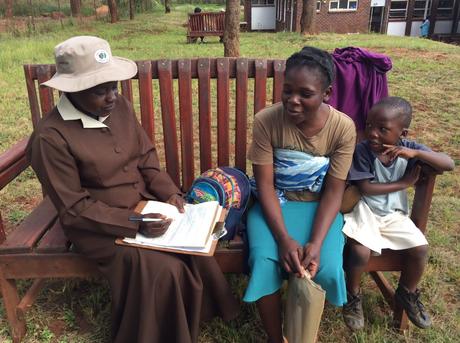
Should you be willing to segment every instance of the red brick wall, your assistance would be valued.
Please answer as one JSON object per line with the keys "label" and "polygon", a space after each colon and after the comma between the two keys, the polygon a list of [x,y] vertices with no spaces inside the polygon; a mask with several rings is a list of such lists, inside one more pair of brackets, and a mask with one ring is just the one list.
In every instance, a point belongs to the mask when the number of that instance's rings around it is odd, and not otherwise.
{"label": "red brick wall", "polygon": [[[348,33],[354,33],[358,32],[363,33],[368,32],[369,28],[370,4],[370,0],[358,0],[358,7],[356,11],[347,11],[329,12],[329,0],[326,0],[321,2],[321,8],[320,12],[317,12],[316,19],[316,32],[323,32]],[[296,22],[300,30],[300,19],[302,8],[301,2],[303,1],[297,0],[297,3],[301,5],[297,9],[297,18]]]}

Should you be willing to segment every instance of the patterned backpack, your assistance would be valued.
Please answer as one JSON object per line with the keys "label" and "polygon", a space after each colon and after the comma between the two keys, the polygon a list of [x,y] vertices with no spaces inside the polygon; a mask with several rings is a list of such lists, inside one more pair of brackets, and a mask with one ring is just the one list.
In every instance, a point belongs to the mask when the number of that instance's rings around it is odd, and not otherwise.
{"label": "patterned backpack", "polygon": [[225,227],[228,233],[222,239],[227,240],[231,240],[242,224],[242,218],[248,204],[250,195],[250,186],[248,176],[237,168],[231,167],[219,167],[210,169],[199,176],[193,183],[186,196],[187,203],[199,203],[209,201],[218,201],[221,206],[228,210],[227,217],[225,221]]}

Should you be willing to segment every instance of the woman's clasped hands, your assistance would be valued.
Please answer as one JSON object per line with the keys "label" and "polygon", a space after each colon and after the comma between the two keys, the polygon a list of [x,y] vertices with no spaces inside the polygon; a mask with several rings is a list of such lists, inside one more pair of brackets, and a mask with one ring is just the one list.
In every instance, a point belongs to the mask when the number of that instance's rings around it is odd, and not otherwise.
{"label": "woman's clasped hands", "polygon": [[[139,232],[146,237],[150,238],[154,238],[162,236],[168,229],[172,221],[173,220],[162,214],[158,213],[148,213],[141,216],[144,219],[153,219],[151,220],[141,221],[139,227]],[[178,211],[182,214],[184,211],[184,205],[185,201],[181,196],[177,194],[173,194],[166,202],[177,207]]]}
{"label": "woman's clasped hands", "polygon": [[297,241],[290,237],[288,237],[279,241],[278,250],[281,266],[289,273],[294,273],[299,277],[303,277],[304,273],[304,270],[308,270],[312,278],[316,275],[320,259],[320,246],[317,244],[309,242],[303,247],[297,243]]}

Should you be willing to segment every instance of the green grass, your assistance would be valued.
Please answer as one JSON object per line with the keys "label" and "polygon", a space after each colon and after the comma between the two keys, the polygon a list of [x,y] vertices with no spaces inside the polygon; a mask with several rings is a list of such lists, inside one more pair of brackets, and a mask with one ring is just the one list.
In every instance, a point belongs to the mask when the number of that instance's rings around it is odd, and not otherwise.
{"label": "green grass", "polygon": [[[241,33],[241,56],[250,57],[285,58],[305,45],[313,45],[331,51],[337,47],[358,46],[387,54],[393,60],[393,68],[388,77],[391,94],[406,97],[414,106],[414,117],[410,136],[434,148],[449,153],[459,164],[460,130],[460,47],[418,38],[358,34],[348,35],[326,34],[304,37],[294,33],[258,33]],[[32,132],[22,66],[26,63],[53,63],[52,49],[56,44],[74,35],[81,34],[99,35],[110,42],[115,55],[136,59],[223,56],[223,48],[216,37],[207,38],[208,44],[186,44],[185,31],[186,13],[192,11],[196,4],[175,5],[171,14],[164,15],[160,6],[154,13],[138,15],[134,21],[123,20],[116,24],[86,20],[80,21],[65,19],[62,27],[59,21],[37,21],[35,31],[19,26],[13,31],[0,34],[0,152],[4,151],[18,140]],[[458,261],[460,250],[460,221],[458,213],[460,206],[460,176],[458,166],[455,171],[438,177],[429,221],[428,238],[431,246],[429,262],[422,283],[423,299],[433,318],[434,326],[427,330],[419,330],[413,326],[402,336],[391,330],[391,311],[367,276],[363,281],[366,329],[352,336],[344,327],[339,309],[327,306],[322,321],[319,342],[460,342],[460,269]],[[50,280],[27,316],[28,334],[24,342],[107,342],[109,336],[110,304],[107,284],[101,280]],[[265,337],[254,305],[242,304],[240,316],[228,324],[217,319],[202,326],[199,342],[265,342]],[[39,201],[40,187],[30,169],[0,192],[0,210],[9,232]],[[229,275],[229,280],[236,294],[241,298],[247,281],[246,277]],[[0,301],[0,341],[8,343],[9,337],[4,310]],[[219,9],[223,5],[199,5],[205,9]],[[24,282],[19,285],[22,290],[31,283]]]}
{"label": "green grass", "polygon": [[[23,0],[13,1],[13,15],[18,17],[25,16],[33,16],[37,17],[44,16],[48,16],[53,12],[60,12],[66,16],[71,16],[71,12],[70,1],[62,1],[59,7],[58,1],[48,0],[35,1]],[[80,0],[80,14],[83,16],[90,16],[94,15],[94,9],[104,4],[107,5],[107,1],[97,0]],[[135,1],[135,5],[138,12],[143,12],[150,11],[156,8],[164,6],[159,1],[153,0],[143,0],[141,1]],[[118,10],[118,15],[121,17],[129,17],[129,0],[117,0]],[[6,9],[5,1],[0,4],[0,16],[4,16]]]}

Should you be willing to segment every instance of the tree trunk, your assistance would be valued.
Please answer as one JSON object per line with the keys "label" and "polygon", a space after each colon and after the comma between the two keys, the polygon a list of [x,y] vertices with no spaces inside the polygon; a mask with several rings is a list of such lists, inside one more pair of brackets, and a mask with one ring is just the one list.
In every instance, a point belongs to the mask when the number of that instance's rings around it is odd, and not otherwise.
{"label": "tree trunk", "polygon": [[70,0],[71,13],[73,17],[80,17],[81,13],[81,0]]}
{"label": "tree trunk", "polygon": [[238,57],[240,53],[239,50],[239,28],[240,6],[240,0],[226,0],[225,28],[223,41],[224,43],[224,57]]}
{"label": "tree trunk", "polygon": [[130,20],[133,20],[134,19],[135,9],[135,0],[129,0],[129,6]]}
{"label": "tree trunk", "polygon": [[62,22],[62,17],[61,12],[62,14],[60,0],[57,1],[58,5],[59,17],[60,23],[62,28],[64,28],[63,21]]}
{"label": "tree trunk", "polygon": [[108,0],[108,5],[110,13],[111,19],[111,23],[116,23],[118,20],[118,16],[117,5],[115,0]]}
{"label": "tree trunk", "polygon": [[165,9],[165,13],[170,13],[171,11],[171,0],[164,0]]}
{"label": "tree trunk", "polygon": [[303,0],[303,4],[301,20],[301,34],[315,34],[315,27],[316,5],[316,0]]}
{"label": "tree trunk", "polygon": [[7,19],[11,19],[13,16],[13,0],[6,0],[6,8],[5,15]]}
{"label": "tree trunk", "polygon": [[96,3],[96,0],[93,0],[93,4],[94,12],[96,19],[98,19],[98,15]]}
{"label": "tree trunk", "polygon": [[32,0],[28,0],[28,4],[30,9],[31,9],[31,13],[32,15],[28,17],[29,23],[28,25],[32,28],[32,32],[35,32],[36,30],[35,25],[35,21],[34,17],[35,15],[35,11],[33,5]]}

